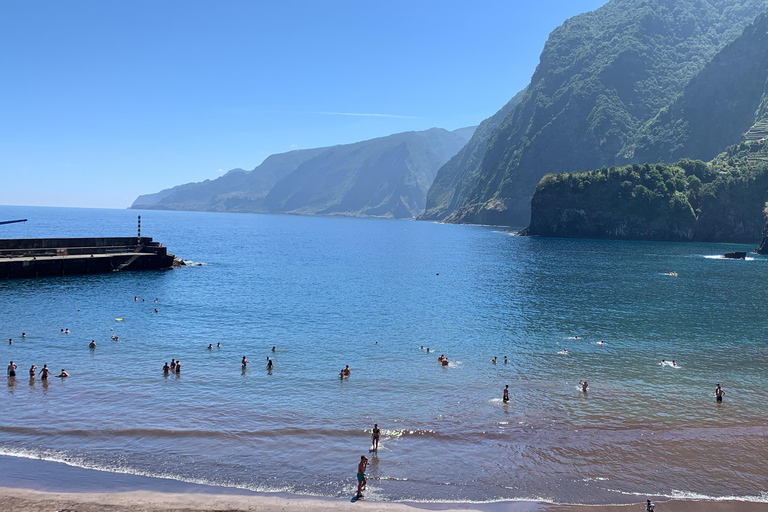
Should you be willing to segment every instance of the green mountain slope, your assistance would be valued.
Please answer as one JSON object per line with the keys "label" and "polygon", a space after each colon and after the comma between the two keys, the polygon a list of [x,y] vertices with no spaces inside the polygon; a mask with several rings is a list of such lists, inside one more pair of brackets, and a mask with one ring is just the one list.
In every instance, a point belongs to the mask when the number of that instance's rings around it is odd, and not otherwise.
{"label": "green mountain slope", "polygon": [[466,144],[466,139],[462,134],[434,128],[423,132],[408,132],[354,144],[334,147],[301,165],[293,172],[275,185],[264,200],[270,212],[319,215],[369,216],[395,218],[414,218],[424,210],[427,192],[440,166]]}
{"label": "green mountain slope", "polygon": [[[514,225],[526,225],[530,215],[530,198],[543,174],[580,171],[632,161],[636,138],[644,126],[679,95],[690,81],[720,49],[739,35],[747,24],[768,7],[766,0],[612,0],[598,10],[571,18],[551,34],[523,99],[494,131],[488,142],[476,179],[461,180],[456,195],[465,198],[452,208],[439,213],[446,221]],[[472,166],[461,171],[462,176],[471,176],[474,171]]]}
{"label": "green mountain slope", "polygon": [[745,142],[732,146],[709,163],[685,159],[673,164],[635,164],[619,168],[613,167],[584,173],[548,174],[541,181],[531,202],[533,218],[526,234],[547,236],[649,240],[729,242],[757,243],[765,223],[763,213],[768,195],[768,144],[764,140]]}
{"label": "green mountain slope", "polygon": [[477,128],[468,143],[460,151],[441,167],[427,195],[426,210],[419,218],[423,220],[437,220],[442,219],[449,213],[455,210],[458,204],[462,204],[469,187],[477,178],[482,158],[488,147],[488,142],[493,132],[503,121],[516,105],[523,100],[525,89],[513,97],[510,101],[495,114],[481,123]]}
{"label": "green mountain slope", "polygon": [[[768,79],[768,14],[761,14],[754,23],[746,27],[742,35],[719,52],[712,60],[686,87],[682,95],[668,107],[663,109],[641,132],[635,147],[628,150],[627,156],[639,161],[674,161],[684,157],[709,160],[719,153],[724,147],[739,142],[742,136],[764,112],[760,112]],[[749,137],[758,138],[766,135],[756,126]]]}

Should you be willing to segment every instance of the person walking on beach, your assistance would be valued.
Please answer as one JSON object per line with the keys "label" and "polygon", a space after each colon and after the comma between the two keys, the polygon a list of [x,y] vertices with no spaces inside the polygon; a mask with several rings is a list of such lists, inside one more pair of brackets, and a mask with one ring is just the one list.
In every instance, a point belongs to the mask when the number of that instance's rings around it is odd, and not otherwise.
{"label": "person walking on beach", "polygon": [[14,361],[10,361],[10,362],[7,369],[8,378],[17,376],[15,371],[17,367],[18,366],[12,362]]}
{"label": "person walking on beach", "polygon": [[716,401],[716,402],[721,403],[725,394],[724,390],[721,388],[720,383],[717,383],[715,391]]}
{"label": "person walking on beach", "polygon": [[509,385],[506,385],[503,391],[503,402],[509,402],[510,398],[509,397]]}
{"label": "person walking on beach", "polygon": [[372,430],[372,437],[371,435],[372,443],[372,449],[377,452],[379,443],[381,432],[377,424],[374,424],[374,426]]}
{"label": "person walking on beach", "polygon": [[365,472],[368,464],[369,464],[367,457],[363,454],[357,468],[357,478],[358,482],[357,493],[357,497],[362,497],[362,490],[366,485],[367,481]]}

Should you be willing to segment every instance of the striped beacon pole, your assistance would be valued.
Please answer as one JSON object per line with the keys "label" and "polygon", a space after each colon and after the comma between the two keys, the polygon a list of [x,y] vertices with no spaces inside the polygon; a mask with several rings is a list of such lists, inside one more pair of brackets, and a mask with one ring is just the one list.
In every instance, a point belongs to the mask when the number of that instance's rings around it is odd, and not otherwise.
{"label": "striped beacon pole", "polygon": [[139,214],[138,219],[138,242],[140,245],[141,241],[141,217]]}

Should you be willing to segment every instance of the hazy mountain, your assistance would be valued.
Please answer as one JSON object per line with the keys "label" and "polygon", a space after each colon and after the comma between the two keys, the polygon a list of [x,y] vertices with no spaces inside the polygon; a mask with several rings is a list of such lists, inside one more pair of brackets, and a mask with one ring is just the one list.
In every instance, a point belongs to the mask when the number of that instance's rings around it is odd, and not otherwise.
{"label": "hazy mountain", "polygon": [[270,212],[321,215],[346,215],[403,218],[413,218],[423,212],[426,201],[426,194],[440,166],[464,146],[468,139],[461,133],[434,128],[423,132],[408,132],[332,148],[304,163],[274,186],[267,196],[265,202]]}
{"label": "hazy mountain", "polygon": [[322,215],[356,215],[390,217],[413,217],[423,211],[426,193],[438,168],[467,142],[475,128],[463,128],[453,132],[434,128],[420,132],[408,132],[348,145],[295,151],[270,156],[252,171],[235,169],[216,179],[182,185],[151,194],[139,196],[130,208],[265,213],[296,213]]}
{"label": "hazy mountain", "polygon": [[[489,223],[511,225],[527,225],[530,212],[530,199],[541,177],[547,173],[580,171],[635,161],[636,139],[645,125],[682,93],[689,82],[726,44],[734,40],[750,22],[768,6],[765,0],[612,0],[601,8],[572,18],[552,32],[541,55],[539,64],[521,101],[492,133],[478,169],[472,161],[460,169],[445,167],[451,178],[443,180],[442,171],[432,187],[444,187],[445,182],[458,182],[452,207],[445,199],[447,192],[438,188],[429,192],[431,218],[442,218],[450,222]],[[450,207],[438,209],[447,202]]]}

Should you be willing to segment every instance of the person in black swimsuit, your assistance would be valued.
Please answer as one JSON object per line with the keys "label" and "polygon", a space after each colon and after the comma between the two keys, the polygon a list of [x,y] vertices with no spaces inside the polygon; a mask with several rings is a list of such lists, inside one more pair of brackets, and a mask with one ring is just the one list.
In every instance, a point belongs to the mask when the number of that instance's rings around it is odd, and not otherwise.
{"label": "person in black swimsuit", "polygon": [[503,391],[503,402],[509,402],[510,399],[509,394],[509,387],[510,386],[506,385]]}
{"label": "person in black swimsuit", "polygon": [[372,449],[377,452],[379,443],[381,433],[379,428],[377,424],[374,424],[374,426],[372,430]]}
{"label": "person in black swimsuit", "polygon": [[272,370],[273,366],[273,364],[272,360],[268,357],[267,358],[267,370]]}
{"label": "person in black swimsuit", "polygon": [[17,376],[15,371],[17,367],[18,366],[12,362],[14,361],[10,361],[7,372],[8,372],[8,377],[13,377]]}

